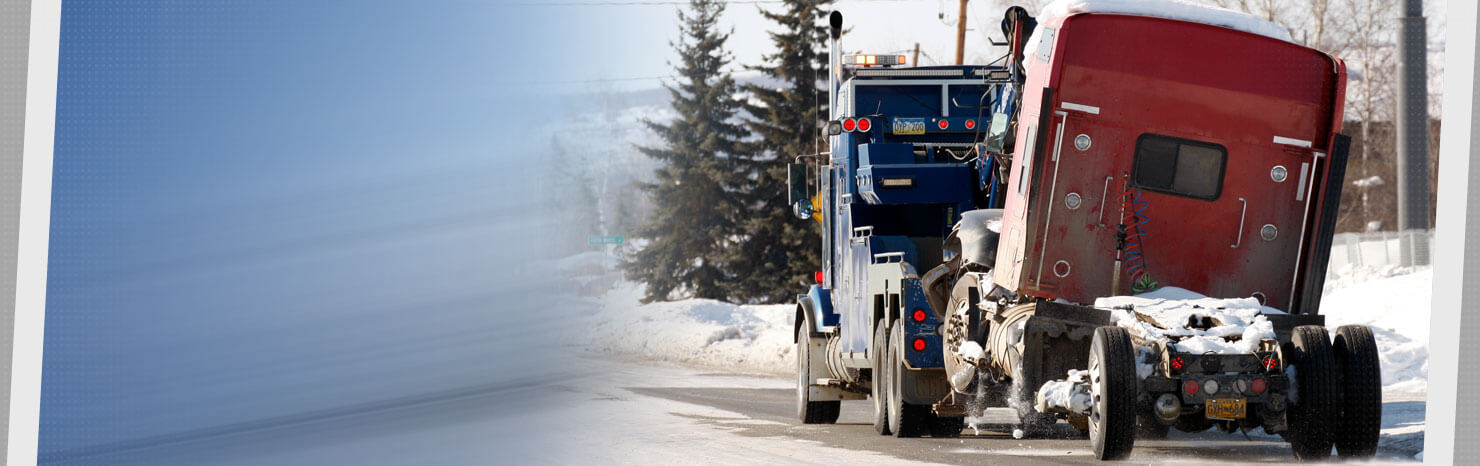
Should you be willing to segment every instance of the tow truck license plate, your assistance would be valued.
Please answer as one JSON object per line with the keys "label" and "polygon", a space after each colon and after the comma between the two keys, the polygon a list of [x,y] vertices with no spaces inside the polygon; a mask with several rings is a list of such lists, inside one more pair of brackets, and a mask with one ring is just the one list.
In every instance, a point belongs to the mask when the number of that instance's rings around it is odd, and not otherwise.
{"label": "tow truck license plate", "polygon": [[892,122],[892,133],[898,135],[918,135],[926,133],[925,118],[894,118]]}
{"label": "tow truck license plate", "polygon": [[1246,400],[1243,398],[1234,398],[1230,399],[1210,399],[1206,400],[1205,409],[1205,417],[1209,419],[1216,419],[1229,420],[1242,419],[1246,417]]}

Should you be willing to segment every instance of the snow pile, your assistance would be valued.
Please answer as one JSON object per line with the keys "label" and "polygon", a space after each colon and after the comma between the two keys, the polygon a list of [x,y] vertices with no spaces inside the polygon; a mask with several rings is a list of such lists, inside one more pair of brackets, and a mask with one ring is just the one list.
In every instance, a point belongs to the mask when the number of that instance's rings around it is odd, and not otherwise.
{"label": "snow pile", "polygon": [[985,353],[983,348],[975,341],[968,340],[960,345],[957,351],[957,354],[969,362],[975,362],[985,358]]}
{"label": "snow pile", "polygon": [[640,304],[642,286],[622,281],[606,298],[599,311],[589,317],[572,336],[590,352],[620,357],[662,361],[719,368],[740,373],[790,374],[795,366],[792,320],[796,305],[738,305],[712,300],[698,299]]}
{"label": "snow pile", "polygon": [[[1203,5],[1183,0],[1057,0],[1043,8],[1037,16],[1040,25],[1046,26],[1073,15],[1089,13],[1118,14],[1161,18],[1192,22],[1224,27],[1289,42],[1294,42],[1288,30],[1272,22],[1241,12]],[[1045,27],[1035,28],[1024,49],[1033,53],[1038,50],[1041,34]]]}
{"label": "snow pile", "polygon": [[1091,406],[1092,400],[1086,384],[1088,380],[1089,371],[1070,370],[1066,379],[1055,380],[1044,383],[1037,392],[1035,409],[1040,412],[1047,413],[1055,409],[1078,413],[1089,413]]}
{"label": "snow pile", "polygon": [[1176,287],[1164,287],[1158,290],[1134,296],[1121,296],[1096,299],[1094,307],[1111,311],[1111,322],[1147,341],[1167,341],[1178,351],[1196,353],[1242,354],[1255,352],[1262,338],[1275,338],[1273,326],[1260,312],[1280,312],[1261,305],[1252,298],[1216,299]]}
{"label": "snow pile", "polygon": [[1381,362],[1383,390],[1400,392],[1425,392],[1427,387],[1428,354],[1432,268],[1410,269],[1387,267],[1345,267],[1336,276],[1328,280],[1319,313],[1326,315],[1326,327],[1333,332],[1341,325],[1369,325],[1375,336]]}

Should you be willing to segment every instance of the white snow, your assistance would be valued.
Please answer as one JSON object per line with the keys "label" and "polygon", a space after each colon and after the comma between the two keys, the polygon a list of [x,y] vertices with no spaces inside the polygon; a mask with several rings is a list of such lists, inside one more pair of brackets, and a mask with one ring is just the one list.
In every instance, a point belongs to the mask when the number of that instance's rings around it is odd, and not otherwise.
{"label": "white snow", "polygon": [[[1097,299],[1093,307],[1112,311],[1111,322],[1148,341],[1166,341],[1181,352],[1231,354],[1252,353],[1257,348],[1261,338],[1275,338],[1273,326],[1260,312],[1275,310],[1259,304],[1254,298],[1238,298],[1226,299],[1210,298],[1191,291],[1175,287],[1164,287],[1154,291],[1134,296],[1118,296]],[[1212,327],[1205,329],[1193,328],[1189,322],[1210,322]],[[1241,337],[1236,341],[1228,341],[1233,336]]]}
{"label": "white snow", "polygon": [[1429,326],[1432,268],[1414,268],[1378,267],[1345,267],[1334,278],[1328,279],[1320,311],[1326,318],[1326,327],[1332,331],[1343,325],[1369,325],[1376,339],[1381,362],[1383,387],[1385,391],[1410,392],[1427,392]]}
{"label": "white snow", "polygon": [[1089,371],[1069,370],[1066,379],[1047,381],[1037,391],[1035,409],[1040,412],[1051,412],[1052,409],[1056,408],[1078,413],[1086,413],[1090,411],[1092,401],[1085,385],[1089,375]]}
{"label": "white snow", "polygon": [[1363,188],[1383,185],[1385,180],[1380,176],[1374,175],[1369,177],[1356,180],[1352,182],[1352,185]]}
{"label": "white snow", "polygon": [[958,348],[957,354],[969,361],[975,361],[983,359],[985,355],[984,349],[975,341],[967,341]]}
{"label": "white snow", "polygon": [[1288,30],[1276,24],[1245,13],[1179,0],[1058,0],[1042,8],[1037,17],[1040,25],[1030,37],[1024,49],[1030,54],[1037,52],[1044,28],[1058,28],[1062,19],[1073,15],[1091,13],[1134,15],[1179,20],[1224,27],[1281,40],[1287,42],[1294,42]]}

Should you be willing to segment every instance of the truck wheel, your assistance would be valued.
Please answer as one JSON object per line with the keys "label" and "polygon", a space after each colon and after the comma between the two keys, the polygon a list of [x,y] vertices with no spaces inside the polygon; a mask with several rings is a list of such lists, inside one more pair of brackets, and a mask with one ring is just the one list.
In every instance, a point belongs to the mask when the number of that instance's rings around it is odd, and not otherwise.
{"label": "truck wheel", "polygon": [[876,325],[871,349],[872,355],[872,396],[874,408],[874,429],[881,435],[889,435],[891,432],[889,424],[887,389],[889,381],[885,369],[889,347],[887,322],[880,320]]}
{"label": "truck wheel", "polygon": [[1134,350],[1128,333],[1124,328],[1106,326],[1096,329],[1092,340],[1089,364],[1092,405],[1089,422],[1091,442],[1098,460],[1116,460],[1126,458],[1133,448],[1137,418],[1135,409],[1136,405],[1137,385]]}
{"label": "truck wheel", "polygon": [[804,324],[798,332],[797,343],[797,406],[799,418],[806,424],[831,424],[836,422],[840,412],[840,401],[810,401],[809,386],[813,380],[813,369],[811,361],[809,329]]}
{"label": "truck wheel", "polygon": [[1292,331],[1290,349],[1286,352],[1295,368],[1297,396],[1289,411],[1291,431],[1287,437],[1297,458],[1304,461],[1317,461],[1329,458],[1332,446],[1331,430],[1338,421],[1334,415],[1337,405],[1338,390],[1336,369],[1332,348],[1325,329],[1320,326],[1308,325],[1297,327]]}
{"label": "truck wheel", "polygon": [[904,402],[902,394],[907,372],[902,356],[899,342],[904,340],[904,325],[902,321],[896,321],[891,326],[885,379],[888,383],[889,391],[885,398],[888,406],[889,430],[897,437],[918,437],[926,427],[926,418],[929,414],[924,407]]}
{"label": "truck wheel", "polygon": [[1340,407],[1341,417],[1336,426],[1334,441],[1338,454],[1343,457],[1369,457],[1374,456],[1379,436],[1382,404],[1380,363],[1374,337],[1370,328],[1358,325],[1349,325],[1338,328],[1332,343],[1333,355],[1344,392]]}

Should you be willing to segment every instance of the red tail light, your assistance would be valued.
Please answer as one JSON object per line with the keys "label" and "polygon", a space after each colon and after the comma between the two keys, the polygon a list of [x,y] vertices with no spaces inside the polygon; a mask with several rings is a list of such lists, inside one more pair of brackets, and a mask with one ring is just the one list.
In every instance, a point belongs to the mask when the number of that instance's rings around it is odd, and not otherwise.
{"label": "red tail light", "polygon": [[1197,393],[1199,389],[1199,384],[1194,380],[1188,380],[1183,383],[1183,388],[1184,392],[1190,395],[1193,395]]}
{"label": "red tail light", "polygon": [[816,271],[814,274],[814,278],[816,283],[823,283],[824,279],[824,275],[823,271]]}
{"label": "red tail light", "polygon": [[870,119],[866,118],[861,118],[857,120],[857,129],[861,132],[865,132],[870,131],[871,127],[871,123]]}
{"label": "red tail light", "polygon": [[1264,393],[1267,388],[1267,381],[1263,378],[1256,378],[1252,381],[1250,386],[1253,392],[1257,394]]}
{"label": "red tail light", "polygon": [[857,121],[853,119],[842,119],[842,127],[845,132],[850,132],[854,131],[857,127]]}
{"label": "red tail light", "polygon": [[921,351],[925,350],[927,345],[925,340],[922,338],[915,338],[912,345],[914,350]]}
{"label": "red tail light", "polygon": [[1184,367],[1185,363],[1182,357],[1173,357],[1170,362],[1171,368],[1174,370],[1180,370]]}
{"label": "red tail light", "polygon": [[1277,359],[1273,356],[1268,356],[1264,359],[1263,363],[1267,371],[1268,370],[1275,370],[1279,364]]}
{"label": "red tail light", "polygon": [[949,125],[949,124],[948,120],[942,119],[938,121],[938,127],[939,129],[944,130],[948,129]]}
{"label": "red tail light", "polygon": [[967,119],[964,124],[965,128],[969,130],[973,130],[976,126],[976,122],[972,119]]}
{"label": "red tail light", "polygon": [[915,309],[912,315],[912,319],[916,322],[923,322],[926,320],[927,316],[926,312],[922,309]]}

